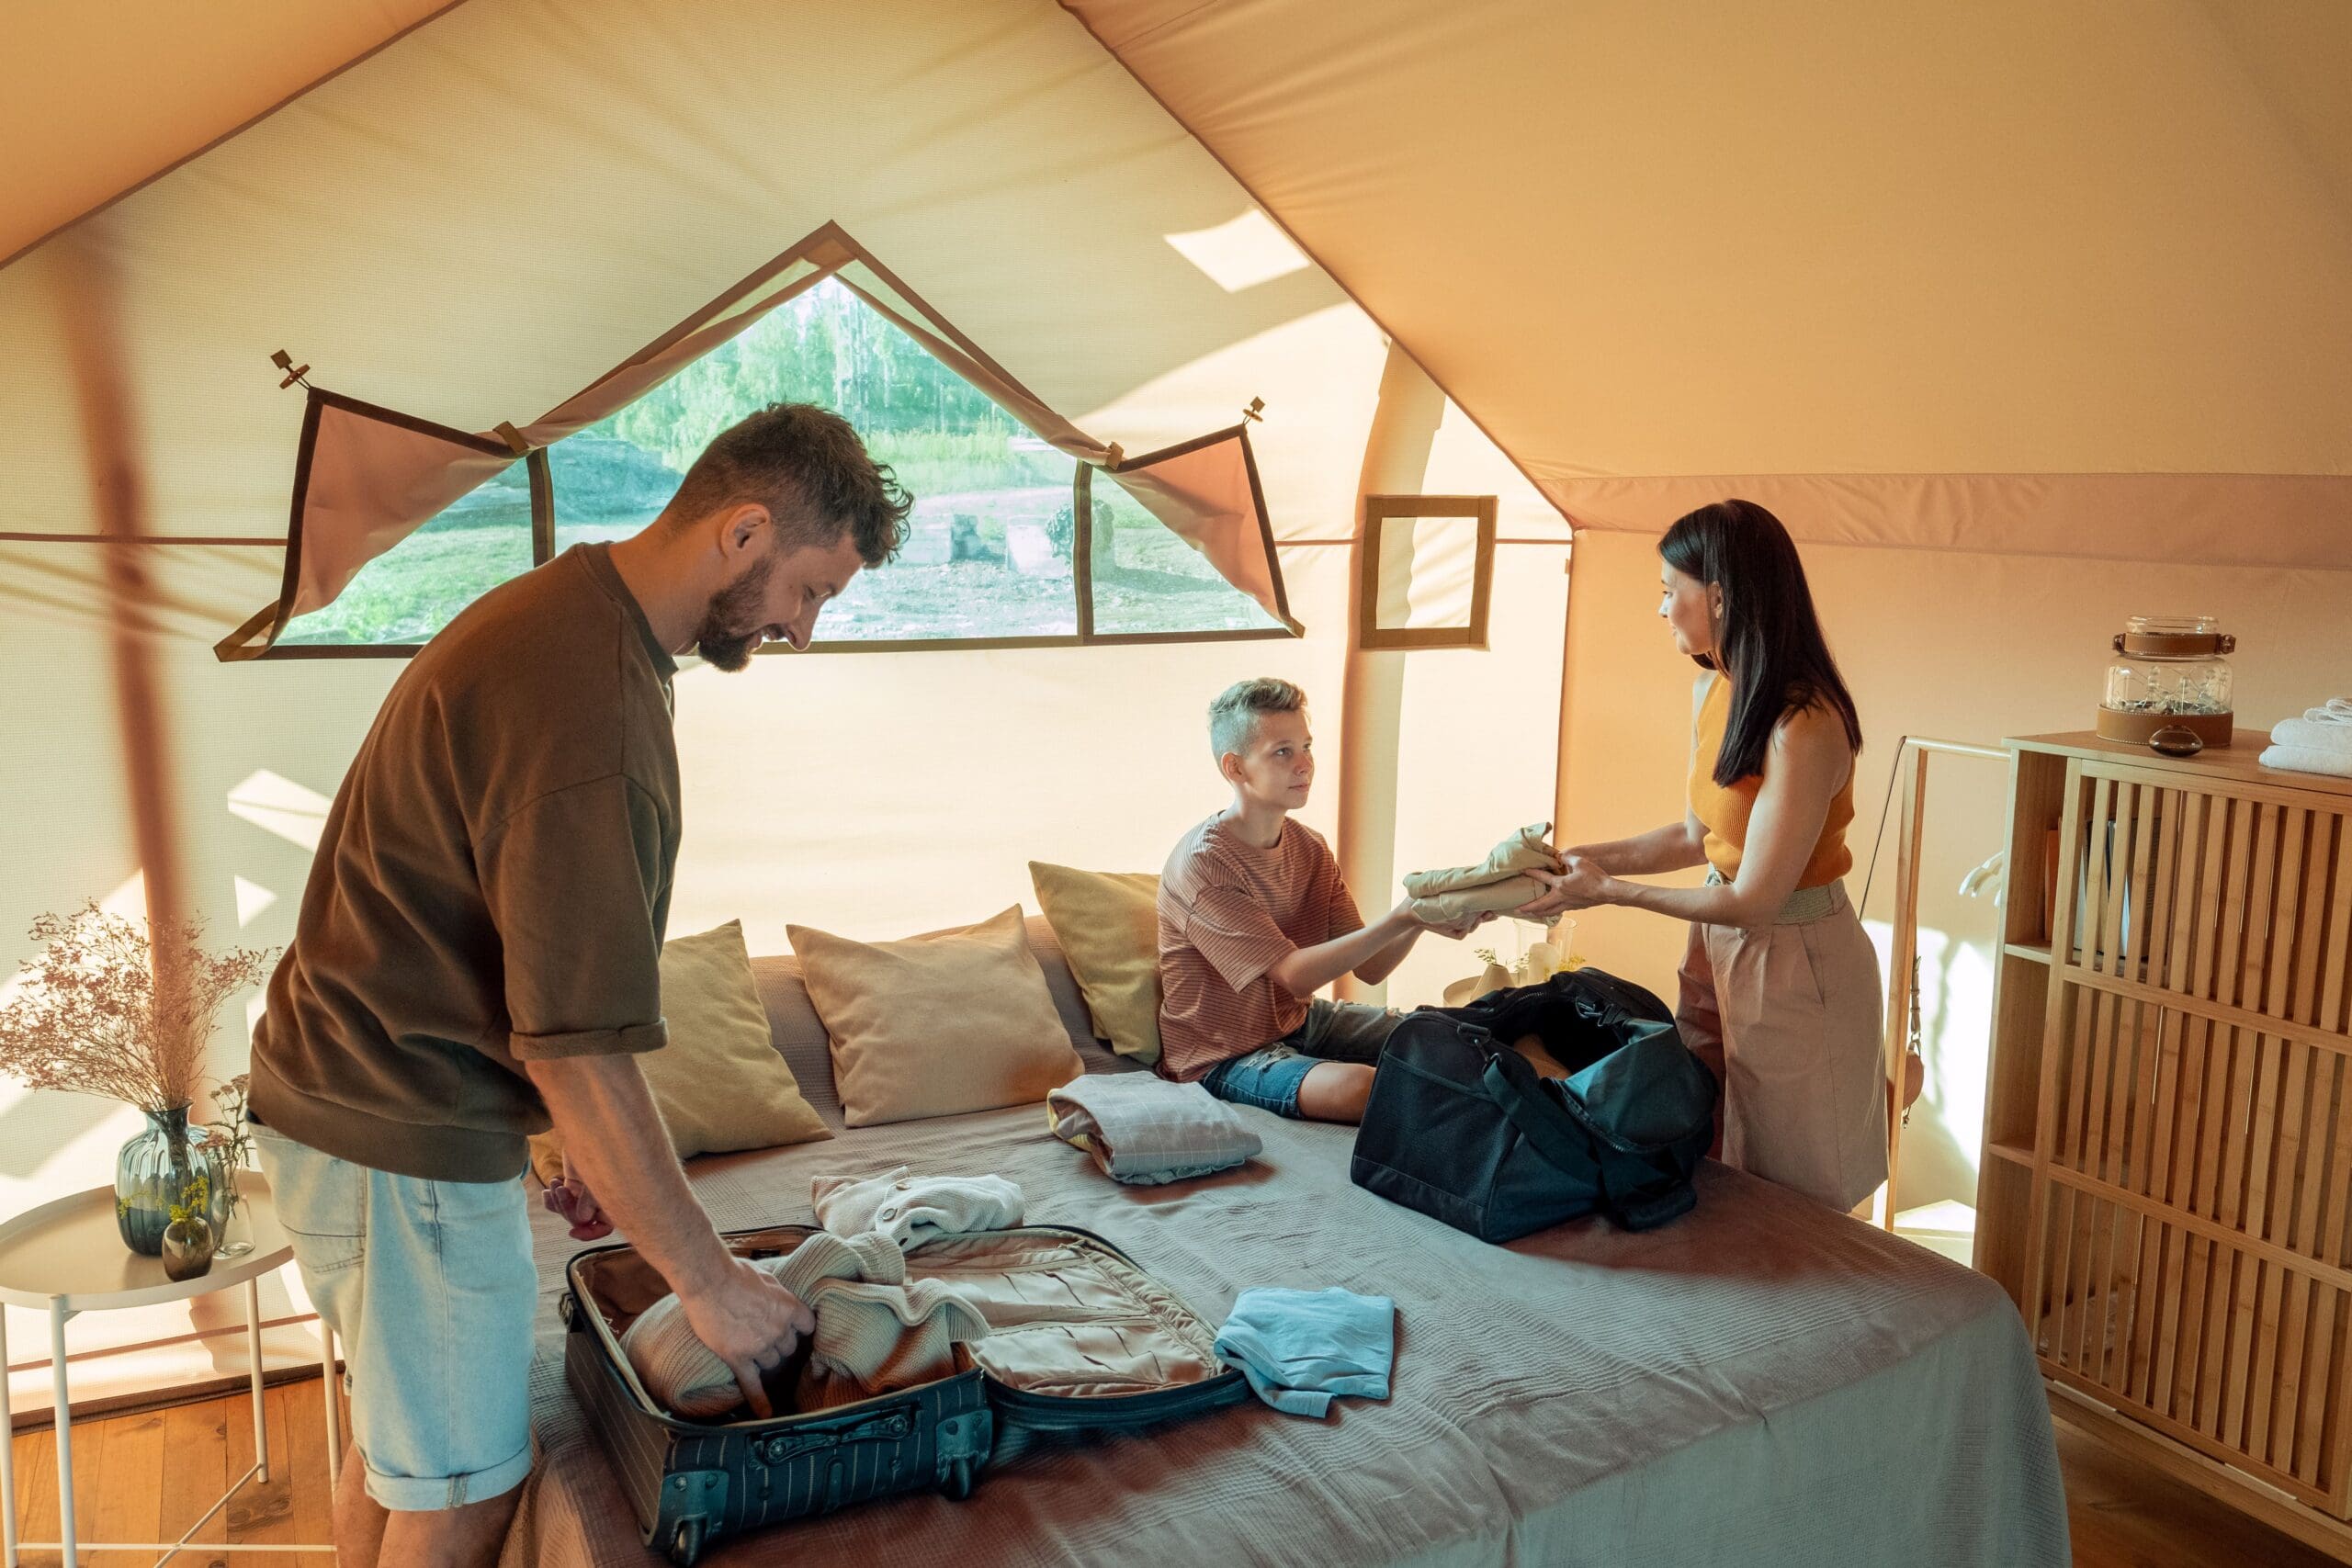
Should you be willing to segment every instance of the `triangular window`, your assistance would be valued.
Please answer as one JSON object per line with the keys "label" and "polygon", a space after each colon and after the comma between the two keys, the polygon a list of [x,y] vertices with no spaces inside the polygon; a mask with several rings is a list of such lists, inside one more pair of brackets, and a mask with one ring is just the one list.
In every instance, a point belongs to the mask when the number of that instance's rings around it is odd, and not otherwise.
{"label": "triangular window", "polygon": [[1023,645],[1294,635],[1245,425],[1134,459],[1091,441],[1045,406],[831,225],[531,427],[476,437],[316,391],[305,432],[285,594],[222,645],[223,657],[413,649],[486,590],[582,540],[624,538],[657,517],[695,457],[716,433],[770,401],[814,401],[842,412],[917,499],[907,544],[897,561],[863,573],[818,624],[819,647]]}

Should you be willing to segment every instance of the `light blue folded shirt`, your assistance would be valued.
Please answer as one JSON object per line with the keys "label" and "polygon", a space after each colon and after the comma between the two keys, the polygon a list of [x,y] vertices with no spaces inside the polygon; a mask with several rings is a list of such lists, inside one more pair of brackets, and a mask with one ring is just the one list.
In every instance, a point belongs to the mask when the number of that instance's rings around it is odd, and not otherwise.
{"label": "light blue folded shirt", "polygon": [[1366,1297],[1336,1288],[1317,1292],[1260,1288],[1242,1292],[1216,1342],[1216,1352],[1238,1367],[1261,1401],[1284,1413],[1320,1418],[1328,1414],[1333,1396],[1344,1394],[1387,1399],[1394,1356],[1394,1303],[1389,1297]]}

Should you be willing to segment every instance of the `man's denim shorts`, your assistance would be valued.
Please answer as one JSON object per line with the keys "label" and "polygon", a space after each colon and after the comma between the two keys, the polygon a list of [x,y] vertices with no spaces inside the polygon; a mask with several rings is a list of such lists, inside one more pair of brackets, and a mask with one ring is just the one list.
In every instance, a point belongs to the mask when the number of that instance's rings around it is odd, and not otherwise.
{"label": "man's denim shorts", "polygon": [[387,1510],[443,1510],[500,1495],[521,1483],[532,1464],[526,1388],[537,1296],[522,1176],[494,1183],[433,1181],[383,1172],[336,1158],[255,1123],[254,1142],[311,1303],[342,1341],[355,1443],[363,1460],[367,1492]]}
{"label": "man's denim shorts", "polygon": [[1388,1035],[1403,1015],[1383,1008],[1317,998],[1310,1003],[1307,1020],[1283,1040],[1218,1064],[1199,1080],[1213,1096],[1230,1102],[1257,1107],[1286,1118],[1299,1119],[1298,1094],[1305,1078],[1320,1061],[1330,1060],[1376,1065]]}

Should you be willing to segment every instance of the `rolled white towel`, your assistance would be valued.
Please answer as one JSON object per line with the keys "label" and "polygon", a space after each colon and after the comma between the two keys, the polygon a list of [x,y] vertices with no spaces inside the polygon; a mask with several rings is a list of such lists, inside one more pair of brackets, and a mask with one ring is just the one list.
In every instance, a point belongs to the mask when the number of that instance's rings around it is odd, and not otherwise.
{"label": "rolled white towel", "polygon": [[2352,751],[2312,749],[2273,744],[2259,754],[2258,762],[2262,767],[2352,778]]}
{"label": "rolled white towel", "polygon": [[2339,724],[2302,718],[2290,718],[2279,721],[2271,730],[2271,739],[2278,746],[2294,749],[2352,753],[2352,724]]}
{"label": "rolled white towel", "polygon": [[2311,723],[2352,726],[2352,697],[2333,697],[2323,705],[2306,710],[2303,718]]}

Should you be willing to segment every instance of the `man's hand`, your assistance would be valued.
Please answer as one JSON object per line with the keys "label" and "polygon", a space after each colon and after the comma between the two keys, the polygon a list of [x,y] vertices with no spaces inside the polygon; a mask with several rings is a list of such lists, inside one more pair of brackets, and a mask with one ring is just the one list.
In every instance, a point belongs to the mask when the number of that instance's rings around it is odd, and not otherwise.
{"label": "man's hand", "polygon": [[573,1240],[594,1241],[613,1234],[614,1225],[606,1219],[584,1179],[573,1175],[567,1158],[563,1173],[557,1182],[548,1185],[543,1193],[543,1205],[565,1219],[571,1226],[570,1235]]}
{"label": "man's hand", "polygon": [[766,1272],[742,1258],[734,1258],[712,1284],[679,1293],[681,1305],[696,1337],[729,1365],[755,1416],[764,1420],[775,1414],[763,1386],[763,1375],[783,1365],[795,1350],[801,1337],[814,1331],[814,1317],[807,1306]]}

